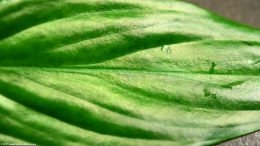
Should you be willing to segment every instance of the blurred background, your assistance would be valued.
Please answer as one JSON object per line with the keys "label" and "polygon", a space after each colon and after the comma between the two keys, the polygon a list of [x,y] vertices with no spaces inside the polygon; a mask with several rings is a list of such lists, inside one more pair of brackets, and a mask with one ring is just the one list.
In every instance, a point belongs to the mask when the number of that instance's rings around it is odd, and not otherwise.
{"label": "blurred background", "polygon": [[[207,9],[217,14],[233,20],[240,23],[246,24],[253,27],[258,28],[260,28],[260,0],[187,0],[199,6]],[[224,143],[217,146],[260,146],[260,132],[256,132],[245,136],[241,137]]]}
{"label": "blurred background", "polygon": [[186,0],[202,7],[210,10],[218,14],[226,17],[236,21],[242,23],[258,28],[260,28],[260,0]]}

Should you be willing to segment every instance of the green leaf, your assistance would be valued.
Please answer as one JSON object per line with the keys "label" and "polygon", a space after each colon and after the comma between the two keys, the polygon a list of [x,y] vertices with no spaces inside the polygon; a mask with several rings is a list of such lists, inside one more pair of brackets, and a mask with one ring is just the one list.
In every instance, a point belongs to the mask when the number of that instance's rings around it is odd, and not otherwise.
{"label": "green leaf", "polygon": [[47,145],[78,146],[134,146],[211,145],[239,136],[259,130],[260,108],[260,30],[232,22],[185,2],[174,0],[157,1],[153,0],[140,1],[122,0],[91,0],[87,1],[71,0],[58,1],[38,0],[1,0],[0,5],[0,131],[0,142],[7,143],[33,143],[43,146]]}

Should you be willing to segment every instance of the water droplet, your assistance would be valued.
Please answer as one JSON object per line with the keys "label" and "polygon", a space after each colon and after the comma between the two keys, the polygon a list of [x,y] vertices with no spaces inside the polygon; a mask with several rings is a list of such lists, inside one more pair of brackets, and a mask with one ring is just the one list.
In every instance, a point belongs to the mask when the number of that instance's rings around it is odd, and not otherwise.
{"label": "water droplet", "polygon": [[161,51],[165,52],[169,54],[172,52],[171,46],[170,48],[168,45],[164,45],[161,47]]}
{"label": "water droplet", "polygon": [[161,51],[165,51],[168,47],[168,45],[164,45],[161,47]]}

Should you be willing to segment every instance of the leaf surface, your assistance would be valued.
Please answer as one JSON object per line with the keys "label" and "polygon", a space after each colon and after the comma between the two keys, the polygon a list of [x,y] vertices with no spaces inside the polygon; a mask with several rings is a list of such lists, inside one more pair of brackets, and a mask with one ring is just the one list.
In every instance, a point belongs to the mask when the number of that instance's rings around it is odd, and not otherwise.
{"label": "leaf surface", "polygon": [[260,30],[232,22],[185,2],[172,0],[159,1],[151,0],[144,1],[112,0],[107,1],[99,0],[82,1],[76,0],[54,1],[42,0],[28,1],[16,0],[2,1],[0,3],[0,131],[0,142],[21,143],[34,143],[39,145],[92,146],[125,146],[210,145],[215,144],[239,136],[259,130],[260,108],[260,59]]}

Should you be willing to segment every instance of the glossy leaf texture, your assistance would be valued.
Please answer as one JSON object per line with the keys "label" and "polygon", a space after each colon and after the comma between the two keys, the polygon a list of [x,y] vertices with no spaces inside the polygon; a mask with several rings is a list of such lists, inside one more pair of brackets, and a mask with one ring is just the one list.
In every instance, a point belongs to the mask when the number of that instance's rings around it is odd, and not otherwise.
{"label": "glossy leaf texture", "polygon": [[0,143],[33,143],[43,146],[136,146],[213,145],[260,129],[260,30],[232,22],[186,2],[174,0],[165,0],[161,1],[151,0],[139,1],[125,0],[0,0]]}

